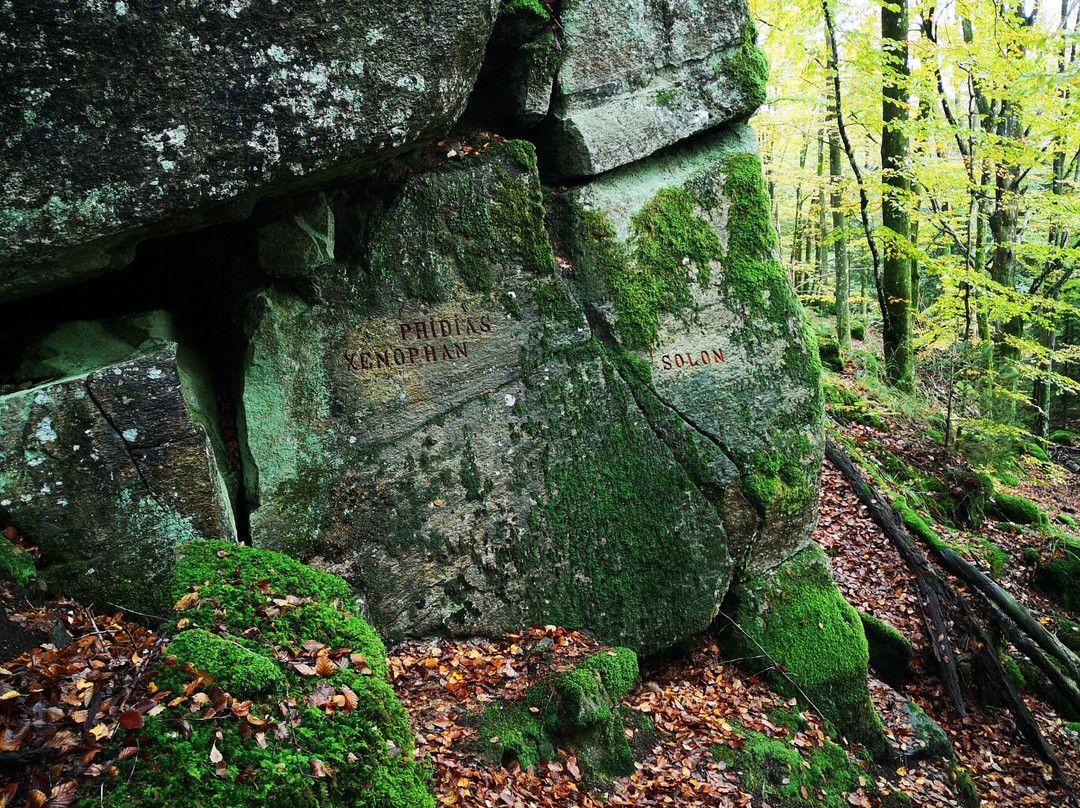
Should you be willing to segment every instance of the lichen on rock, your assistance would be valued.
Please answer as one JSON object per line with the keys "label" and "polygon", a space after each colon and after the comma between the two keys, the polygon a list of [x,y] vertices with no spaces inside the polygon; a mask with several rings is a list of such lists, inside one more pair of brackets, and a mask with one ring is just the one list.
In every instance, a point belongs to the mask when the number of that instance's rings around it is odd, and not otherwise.
{"label": "lichen on rock", "polygon": [[103,368],[0,397],[0,513],[25,536],[31,536],[41,551],[41,579],[70,596],[162,615],[171,604],[161,587],[175,563],[174,550],[186,542],[205,537],[236,539],[231,504],[224,472],[227,466],[209,432],[213,429],[200,394],[199,364],[169,343]]}

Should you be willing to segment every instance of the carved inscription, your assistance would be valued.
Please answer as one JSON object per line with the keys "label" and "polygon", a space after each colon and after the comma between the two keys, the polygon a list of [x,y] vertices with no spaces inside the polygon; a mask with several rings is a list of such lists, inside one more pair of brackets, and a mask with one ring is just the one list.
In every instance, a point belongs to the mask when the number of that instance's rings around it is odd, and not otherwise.
{"label": "carved inscription", "polygon": [[712,364],[724,362],[724,355],[722,349],[701,350],[697,353],[688,352],[686,353],[666,354],[661,357],[661,366],[663,370],[669,370],[705,366]]}
{"label": "carved inscription", "polygon": [[394,347],[376,348],[346,352],[343,357],[349,370],[366,371],[420,364],[454,361],[468,358],[469,338],[492,332],[492,324],[486,314],[476,317],[459,317],[397,322],[397,335],[400,344]]}

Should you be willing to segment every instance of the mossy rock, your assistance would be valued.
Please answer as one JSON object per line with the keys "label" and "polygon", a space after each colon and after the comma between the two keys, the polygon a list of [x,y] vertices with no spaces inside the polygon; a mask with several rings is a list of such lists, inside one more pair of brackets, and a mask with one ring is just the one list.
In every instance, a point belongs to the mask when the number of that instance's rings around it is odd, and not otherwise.
{"label": "mossy rock", "polygon": [[1076,445],[1078,438],[1077,434],[1068,430],[1056,430],[1049,435],[1049,442],[1059,445],[1070,446]]}
{"label": "mossy rock", "polygon": [[1080,623],[1075,622],[1067,619],[1060,620],[1056,634],[1057,639],[1064,645],[1075,653],[1080,655]]}
{"label": "mossy rock", "polygon": [[865,340],[865,323],[858,321],[853,321],[850,326],[850,333],[852,338],[861,341]]}
{"label": "mossy rock", "polygon": [[155,345],[153,349],[111,366],[0,397],[0,514],[40,551],[40,578],[53,590],[86,603],[111,604],[157,616],[169,611],[168,588],[176,547],[201,538],[233,539],[236,535],[231,506],[216,452],[208,404],[202,395],[206,381],[197,361],[175,344]]}
{"label": "mossy rock", "polygon": [[876,759],[888,758],[891,749],[869,696],[866,680],[869,658],[867,641],[858,612],[845,601],[833,581],[825,554],[816,544],[786,561],[776,571],[746,579],[734,587],[735,610],[729,610],[738,628],[731,628],[725,646],[733,658],[760,661],[762,655],[776,668],[769,675],[770,683],[782,693],[805,698],[844,735],[865,747]]}
{"label": "mossy rock", "polygon": [[1037,443],[1031,442],[1027,442],[1023,444],[1023,451],[1028,455],[1043,463],[1049,463],[1050,459],[1045,449]]}
{"label": "mossy rock", "polygon": [[[743,791],[762,795],[763,803],[778,805],[812,805],[824,808],[843,808],[849,804],[844,794],[858,790],[866,778],[860,766],[849,759],[844,749],[829,741],[808,751],[798,749],[781,740],[753,731],[743,731],[740,746],[713,745],[709,748],[715,761],[740,772]],[[804,794],[814,795],[811,799],[804,798]]]}
{"label": "mossy rock", "polygon": [[[348,647],[364,654],[374,676],[384,679],[388,673],[385,647],[378,635],[364,620],[351,614],[355,596],[342,578],[319,571],[281,553],[218,542],[196,542],[185,546],[176,567],[173,599],[178,602],[187,592],[198,592],[198,604],[183,613],[193,625],[208,628],[219,624],[247,647],[266,647],[285,646],[295,641],[316,640],[334,648]],[[267,618],[265,611],[268,596],[287,600],[290,596],[296,601]]]}
{"label": "mossy rock", "polygon": [[1032,501],[1024,497],[1000,492],[995,492],[987,504],[986,512],[1000,519],[1024,525],[1043,525],[1047,523],[1047,518]]}
{"label": "mossy rock", "polygon": [[839,371],[843,369],[843,360],[838,341],[832,337],[818,338],[818,347],[819,357],[823,365],[824,365],[835,371]]}
{"label": "mossy rock", "polygon": [[1065,543],[1057,557],[1052,558],[1036,569],[1035,582],[1038,589],[1047,597],[1074,615],[1080,616],[1080,543]]}
{"label": "mossy rock", "polygon": [[[254,698],[259,696],[280,695],[287,689],[288,682],[280,666],[268,656],[253,651],[230,640],[201,629],[182,631],[169,645],[166,652],[168,656],[174,657],[179,665],[190,665],[194,670],[208,672],[221,688],[239,698]],[[179,692],[185,683],[176,672],[167,669],[166,676],[157,681],[159,687]]]}
{"label": "mossy rock", "polygon": [[[412,758],[412,735],[407,715],[384,678],[388,663],[381,642],[360,618],[351,615],[352,597],[343,580],[308,568],[278,553],[218,542],[191,543],[178,563],[174,596],[197,592],[200,601],[182,612],[190,625],[173,640],[168,650],[178,660],[158,678],[161,687],[180,690],[196,668],[213,676],[215,686],[250,701],[247,711],[260,721],[280,721],[283,709],[288,712],[288,733],[256,736],[258,725],[232,719],[188,721],[187,704],[148,718],[139,733],[140,760],[130,777],[118,779],[79,803],[82,808],[179,808],[191,805],[268,808],[433,808],[428,769]],[[278,649],[300,649],[308,639],[337,648],[342,641],[356,640],[351,649],[364,654],[365,668],[335,669],[330,677],[303,676],[276,659]],[[355,705],[327,711],[310,705],[309,698],[319,686],[350,695]],[[213,748],[222,756],[217,770],[210,758]],[[312,621],[296,618],[306,609]]]}
{"label": "mossy rock", "polygon": [[919,758],[945,758],[951,760],[955,757],[953,749],[948,737],[942,728],[928,716],[920,706],[914,702],[908,701],[905,705],[905,710],[911,723],[913,736],[920,745]]}
{"label": "mossy rock", "polygon": [[520,702],[499,702],[485,710],[478,732],[480,753],[494,764],[506,766],[515,759],[524,769],[554,757],[556,747],[571,749],[576,753],[587,782],[598,785],[634,772],[634,760],[624,730],[624,721],[617,700],[627,692],[637,676],[637,657],[630,649],[618,648],[590,655],[577,668],[549,675],[528,689]]}
{"label": "mossy rock", "polygon": [[895,688],[899,688],[904,677],[910,668],[913,657],[913,651],[910,641],[894,628],[888,625],[875,616],[859,611],[858,613],[867,639],[869,656],[869,666],[881,680]]}

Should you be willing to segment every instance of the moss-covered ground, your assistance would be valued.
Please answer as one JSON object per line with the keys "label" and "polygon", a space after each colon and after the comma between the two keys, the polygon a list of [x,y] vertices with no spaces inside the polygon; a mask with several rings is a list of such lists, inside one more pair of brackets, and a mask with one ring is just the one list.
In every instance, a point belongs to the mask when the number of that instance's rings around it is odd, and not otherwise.
{"label": "moss-covered ground", "polygon": [[81,804],[85,806],[231,806],[418,808],[435,804],[427,788],[428,772],[412,758],[412,733],[406,715],[387,682],[386,652],[376,633],[354,613],[351,592],[343,580],[312,569],[281,554],[218,542],[201,542],[187,545],[177,567],[174,591],[182,629],[172,643],[158,686],[178,695],[173,707],[147,717],[137,737],[139,763],[127,778],[116,780]]}
{"label": "moss-covered ground", "polygon": [[881,722],[872,705],[866,682],[869,655],[867,642],[858,612],[844,600],[833,581],[824,555],[819,547],[813,546],[783,563],[774,573],[751,577],[738,583],[730,596],[734,602],[726,608],[733,622],[727,631],[727,646],[733,658],[746,659],[769,671],[770,681],[781,692],[801,699],[806,707],[817,710],[844,735],[866,748],[874,757],[887,758],[890,747],[883,734]]}

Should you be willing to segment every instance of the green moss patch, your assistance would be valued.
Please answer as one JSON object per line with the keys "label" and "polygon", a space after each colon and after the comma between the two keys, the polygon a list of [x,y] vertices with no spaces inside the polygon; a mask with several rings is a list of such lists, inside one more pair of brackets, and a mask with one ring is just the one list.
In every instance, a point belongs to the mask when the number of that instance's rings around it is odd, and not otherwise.
{"label": "green moss patch", "polygon": [[784,446],[777,440],[767,449],[755,454],[750,465],[751,470],[743,481],[742,491],[760,512],[794,513],[802,508],[813,496],[813,489],[804,468],[804,460],[812,454],[809,439],[799,435]]}
{"label": "green moss patch", "polygon": [[1064,645],[1075,653],[1080,654],[1080,623],[1065,619],[1061,619],[1056,634],[1058,640]]}
{"label": "green moss patch", "polygon": [[631,219],[631,236],[632,266],[605,260],[598,265],[609,291],[618,319],[619,331],[629,349],[647,349],[657,341],[660,313],[680,314],[693,307],[690,288],[693,281],[707,287],[711,278],[711,263],[722,259],[723,247],[711,226],[696,214],[694,197],[682,188],[664,188]]}
{"label": "green moss patch", "polygon": [[[182,631],[168,646],[168,655],[174,657],[180,665],[190,665],[193,669],[210,673],[220,687],[238,697],[242,698],[284,693],[288,683],[281,667],[266,656],[252,651],[236,643],[202,629]],[[178,672],[170,669],[166,672],[171,675],[158,681],[159,687],[176,691],[182,690],[186,682],[181,679]]]}
{"label": "green moss patch", "polygon": [[372,628],[364,621],[349,614],[354,599],[348,585],[343,579],[313,569],[283,554],[217,542],[197,542],[185,546],[176,570],[174,596],[177,601],[190,591],[198,594],[197,604],[184,613],[193,625],[225,631],[247,647],[285,646],[294,641],[316,640],[334,647],[348,647],[364,654],[375,676],[383,678],[387,675],[385,646]]}
{"label": "green moss patch", "polygon": [[1075,615],[1080,615],[1080,543],[1072,542],[1063,542],[1059,554],[1036,569],[1035,580],[1036,586],[1044,595]]}
{"label": "green moss patch", "polygon": [[[231,808],[432,808],[428,771],[413,759],[411,732],[406,714],[385,679],[387,660],[381,642],[367,624],[349,613],[353,598],[343,580],[310,569],[278,553],[218,542],[198,542],[185,546],[174,591],[185,627],[167,648],[171,657],[158,680],[159,687],[183,694],[179,706],[148,718],[137,739],[140,757],[130,776],[110,783],[103,795],[94,794],[79,805],[115,808],[186,805],[227,806]],[[188,706],[199,705],[200,720],[193,720]]]}
{"label": "green moss patch", "polygon": [[858,613],[845,601],[834,584],[823,552],[815,545],[784,562],[774,573],[756,576],[734,587],[735,608],[733,618],[738,627],[729,633],[730,650],[735,658],[754,659],[758,669],[771,665],[770,680],[780,693],[799,697],[807,707],[821,712],[837,729],[881,759],[888,756],[890,748],[872,704],[866,682],[869,655],[867,642]]}
{"label": "green moss patch", "polygon": [[741,746],[734,748],[718,745],[709,747],[714,759],[740,771],[744,791],[762,795],[762,800],[771,804],[812,805],[827,808],[842,808],[849,805],[846,795],[861,788],[860,779],[864,774],[857,764],[853,763],[842,748],[828,741],[808,752],[798,750],[781,739],[771,738],[756,731],[744,731]]}
{"label": "green moss patch", "polygon": [[0,536],[0,578],[14,582],[22,589],[27,589],[32,583],[36,577],[36,569],[32,557],[27,553],[2,536]]}
{"label": "green moss patch", "polygon": [[1047,523],[1047,518],[1032,501],[1020,496],[999,492],[995,492],[987,506],[987,513],[1001,519],[1020,524],[1042,525]]}
{"label": "green moss patch", "polygon": [[406,292],[415,299],[436,302],[452,299],[454,280],[459,277],[471,292],[490,292],[494,287],[499,265],[514,261],[533,273],[544,274],[555,269],[554,259],[543,225],[544,211],[535,164],[535,151],[529,143],[514,141],[494,144],[482,155],[447,164],[443,169],[416,176],[397,197],[371,233],[368,262],[376,287],[390,287],[399,277]]}
{"label": "green moss patch", "polygon": [[736,299],[758,306],[775,306],[785,313],[798,306],[791,291],[785,271],[775,256],[776,236],[770,217],[770,207],[760,160],[756,154],[738,153],[727,157],[723,162],[724,193],[731,201],[728,216],[728,244],[723,263],[724,283]]}
{"label": "green moss patch", "polygon": [[630,649],[617,648],[610,651],[601,651],[587,658],[576,668],[550,675],[528,689],[520,701],[498,703],[485,711],[478,732],[482,754],[496,765],[506,765],[515,760],[524,768],[535,766],[541,761],[553,758],[557,746],[575,751],[587,782],[598,784],[631,774],[635,770],[633,757],[624,730],[624,721],[617,700],[627,693],[638,675],[637,657]]}

